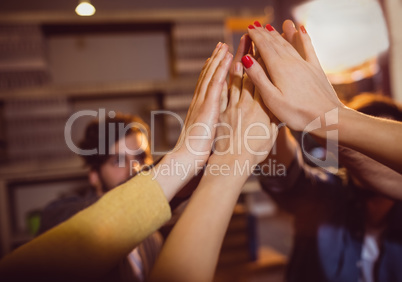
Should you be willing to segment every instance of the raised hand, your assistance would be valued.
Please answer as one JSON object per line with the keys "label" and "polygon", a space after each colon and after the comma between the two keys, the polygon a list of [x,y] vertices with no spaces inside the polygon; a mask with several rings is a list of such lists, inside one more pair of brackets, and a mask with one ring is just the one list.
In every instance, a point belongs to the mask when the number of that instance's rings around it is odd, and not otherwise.
{"label": "raised hand", "polygon": [[[265,28],[259,26],[250,25],[248,31],[250,37],[256,46],[264,62],[270,77],[265,74],[264,70],[258,62],[251,56],[247,55],[242,58],[247,73],[260,92],[264,102],[273,113],[277,117],[293,129],[300,131],[304,130],[307,125],[318,117],[324,118],[325,114],[335,108],[340,108],[344,107],[338,98],[321,67],[315,53],[309,37],[304,28],[297,32],[292,32],[285,33],[285,37],[289,38],[291,43],[287,42],[280,34],[269,25]],[[295,45],[299,44],[299,50],[303,50],[304,60],[290,43]]]}
{"label": "raised hand", "polygon": [[[188,205],[167,239],[151,274],[150,281],[212,281],[223,239],[235,205],[240,194],[241,190],[251,171],[246,169],[243,173],[235,171],[235,161],[248,162],[252,165],[256,164],[266,157],[271,148],[276,136],[276,126],[271,124],[261,101],[250,80],[246,77],[242,80],[234,79],[230,96],[225,91],[222,95],[222,101],[228,101],[227,105],[222,105],[221,112],[217,126],[215,149],[208,162],[205,172],[198,187],[192,196]],[[233,78],[242,78],[243,73],[241,63],[237,62],[233,68]],[[248,140],[249,150],[245,144],[244,134],[248,131],[254,137]],[[239,90],[239,93],[233,93],[233,89]]]}
{"label": "raised hand", "polygon": [[[168,199],[169,199],[189,181],[206,162],[210,154],[216,130],[214,125],[218,122],[218,118],[220,113],[220,100],[223,93],[227,92],[226,78],[232,61],[232,55],[228,51],[228,46],[223,43],[219,43],[209,59],[206,62],[200,74],[191,104],[179,139],[173,151],[165,156],[160,162],[159,167],[166,166],[173,170],[167,175],[156,174],[155,177],[159,183],[164,183],[164,192]],[[174,171],[171,166],[172,162],[178,164],[185,169],[181,171]]]}
{"label": "raised hand", "polygon": [[[341,103],[321,67],[308,34],[303,25],[297,31],[291,21],[285,21],[283,28],[285,33],[281,36],[272,26],[268,25],[264,28],[258,23],[249,26],[249,35],[259,52],[265,64],[267,73],[251,55],[247,55],[241,58],[247,73],[260,92],[263,100],[272,113],[288,126],[293,129],[299,131],[305,130],[310,131],[310,126],[314,123],[315,130],[310,132],[321,138],[327,138],[324,125],[332,125],[339,129],[339,143],[343,145],[354,149],[402,173],[402,162],[400,157],[402,150],[400,144],[402,137],[402,123],[398,122],[375,118],[359,113],[346,107]],[[317,118],[320,123],[316,124]]]}
{"label": "raised hand", "polygon": [[233,82],[227,107],[222,111],[217,128],[216,140],[214,148],[214,152],[208,164],[215,163],[232,165],[237,161],[241,165],[248,165],[250,168],[264,160],[270,151],[275,141],[277,134],[277,128],[276,124],[272,123],[268,115],[268,110],[263,103],[260,94],[246,74],[241,80],[243,69],[240,62],[236,62],[234,67]]}

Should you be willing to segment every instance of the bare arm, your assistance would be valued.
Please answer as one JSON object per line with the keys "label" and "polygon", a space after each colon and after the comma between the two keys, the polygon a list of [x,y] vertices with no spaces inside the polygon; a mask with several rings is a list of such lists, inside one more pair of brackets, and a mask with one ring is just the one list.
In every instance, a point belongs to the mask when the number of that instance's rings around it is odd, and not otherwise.
{"label": "bare arm", "polygon": [[370,189],[388,196],[392,198],[402,200],[402,191],[400,188],[402,181],[402,175],[397,172],[378,162],[354,150],[344,147],[339,147],[339,158],[342,163],[348,170],[355,180],[361,183],[363,187]]}
{"label": "bare arm", "polygon": [[360,113],[351,109],[345,108],[340,111],[339,120],[339,143],[344,146],[352,148],[382,163],[400,173],[402,173],[402,123],[385,119],[373,117]]}
{"label": "bare arm", "polygon": [[[251,167],[265,159],[273,145],[276,134],[276,125],[272,124],[262,105],[258,94],[249,80],[246,77],[243,81],[243,87],[237,87],[233,89],[242,88],[241,94],[231,93],[228,106],[223,108],[220,119],[220,124],[217,130],[217,138],[215,150],[210,158],[204,175],[199,186],[193,195],[189,204],[168,238],[153,270],[151,276],[151,281],[212,281],[221,245],[236,202],[243,185],[252,171]],[[247,146],[242,138],[247,135],[246,131],[250,126],[254,129],[249,131],[249,136],[267,137],[263,138],[248,139]],[[237,165],[248,165],[248,169],[241,173],[237,170]],[[240,67],[237,72],[242,71],[240,63],[238,63]]]}

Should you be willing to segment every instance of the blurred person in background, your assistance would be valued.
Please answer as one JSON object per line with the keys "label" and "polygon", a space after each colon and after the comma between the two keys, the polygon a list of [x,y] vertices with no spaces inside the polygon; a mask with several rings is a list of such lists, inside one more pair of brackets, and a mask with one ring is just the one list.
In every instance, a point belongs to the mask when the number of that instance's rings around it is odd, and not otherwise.
{"label": "blurred person in background", "polygon": [[[287,274],[287,281],[402,281],[402,269],[399,264],[402,257],[402,228],[400,223],[402,219],[402,199],[393,199],[394,191],[400,189],[402,184],[402,175],[382,164],[354,150],[343,147],[339,148],[340,169],[337,174],[333,174],[319,167],[312,167],[303,162],[301,148],[285,126],[279,132],[277,146],[277,155],[270,156],[287,167],[286,176],[267,177],[261,176],[260,181],[264,189],[275,200],[280,207],[294,215],[295,237]],[[390,99],[379,95],[364,94],[355,97],[347,106],[369,115],[402,121],[402,108]]]}
{"label": "blurred person in background", "polygon": [[[118,114],[114,117],[106,117],[104,121],[96,119],[89,123],[85,131],[85,135],[79,146],[82,150],[97,150],[96,154],[81,155],[88,169],[88,178],[91,188],[61,198],[49,204],[42,212],[39,235],[71,217],[75,214],[93,204],[103,195],[114,188],[122,184],[134,176],[142,167],[148,168],[153,164],[153,160],[148,142],[149,134],[149,126],[138,116]],[[157,231],[148,237],[123,260],[116,270],[122,281],[144,281],[148,275],[161,249],[163,241],[162,234]],[[103,154],[101,146],[105,148]]]}

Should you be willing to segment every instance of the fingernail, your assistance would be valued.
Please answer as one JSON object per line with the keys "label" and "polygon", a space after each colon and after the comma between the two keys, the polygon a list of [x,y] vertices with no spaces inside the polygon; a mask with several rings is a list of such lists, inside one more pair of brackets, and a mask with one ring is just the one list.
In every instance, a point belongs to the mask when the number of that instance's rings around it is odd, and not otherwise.
{"label": "fingernail", "polygon": [[268,24],[265,26],[268,31],[274,31],[274,28],[269,24]]}
{"label": "fingernail", "polygon": [[255,29],[254,25],[249,25],[248,28],[251,29]]}
{"label": "fingernail", "polygon": [[253,64],[253,61],[250,56],[246,55],[244,56],[243,56],[241,60],[242,60],[242,62],[246,69],[250,68]]}
{"label": "fingernail", "polygon": [[218,49],[219,49],[218,52],[218,53],[222,52],[226,52],[223,48],[225,44],[226,43],[221,43]]}
{"label": "fingernail", "polygon": [[220,47],[222,44],[222,42],[218,42],[218,45],[217,43],[216,48],[220,48]]}
{"label": "fingernail", "polygon": [[240,72],[242,68],[242,64],[239,62],[238,61],[235,65],[235,72]]}
{"label": "fingernail", "polygon": [[302,25],[301,24],[300,29],[302,32],[302,33],[306,34],[307,32],[304,26]]}
{"label": "fingernail", "polygon": [[262,27],[261,23],[258,21],[256,21],[255,20],[254,25],[258,27]]}

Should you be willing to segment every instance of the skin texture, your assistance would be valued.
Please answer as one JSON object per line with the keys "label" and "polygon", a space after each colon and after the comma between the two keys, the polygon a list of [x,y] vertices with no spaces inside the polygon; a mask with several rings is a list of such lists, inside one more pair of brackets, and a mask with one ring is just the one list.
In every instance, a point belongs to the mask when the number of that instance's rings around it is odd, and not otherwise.
{"label": "skin texture", "polygon": [[394,199],[402,200],[402,192],[399,188],[402,181],[402,175],[382,164],[354,150],[344,147],[339,147],[339,158],[342,165],[346,167],[356,183],[361,187],[364,187],[373,191],[373,195],[384,195]]}
{"label": "skin texture", "polygon": [[226,87],[226,79],[232,60],[232,56],[228,51],[228,45],[219,43],[209,59],[206,62],[201,72],[191,104],[181,134],[174,150],[165,156],[157,166],[155,172],[160,167],[166,167],[171,165],[171,163],[179,163],[188,169],[188,173],[176,173],[167,175],[157,174],[154,176],[158,183],[163,184],[162,188],[168,201],[197,173],[208,160],[212,146],[216,131],[215,125],[219,119],[221,93]]}
{"label": "skin texture", "polygon": [[[402,174],[402,148],[400,144],[402,137],[402,123],[368,116],[348,108],[339,101],[334,90],[328,81],[319,63],[307,31],[306,33],[296,30],[292,22],[286,21],[283,28],[284,32],[282,37],[276,30],[270,31],[262,27],[249,28],[248,33],[257,48],[266,67],[267,74],[262,66],[250,56],[254,64],[245,71],[259,90],[263,101],[276,117],[294,130],[299,131],[306,130],[309,124],[317,119],[321,122],[320,127],[310,132],[320,138],[326,138],[326,124],[332,124],[333,129],[339,129],[339,144],[352,148],[390,167]],[[334,115],[328,116],[325,115],[333,110]],[[301,56],[295,48],[300,49]]]}
{"label": "skin texture", "polygon": [[[236,170],[236,162],[241,164],[248,163],[252,166],[257,164],[266,158],[274,143],[277,133],[276,125],[270,121],[258,92],[246,75],[242,80],[243,71],[239,62],[235,62],[232,74],[232,85],[230,93],[222,93],[222,101],[229,101],[220,107],[221,111],[219,118],[220,125],[218,126],[214,153],[210,157],[203,177],[198,188],[194,193],[186,209],[169,236],[165,244],[151,275],[151,281],[212,281],[221,245],[230,219],[242,187],[252,171],[246,169],[243,174]],[[244,135],[248,128],[253,128],[249,132],[249,136],[257,136],[262,138],[253,138],[245,142]]]}

